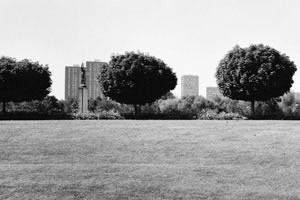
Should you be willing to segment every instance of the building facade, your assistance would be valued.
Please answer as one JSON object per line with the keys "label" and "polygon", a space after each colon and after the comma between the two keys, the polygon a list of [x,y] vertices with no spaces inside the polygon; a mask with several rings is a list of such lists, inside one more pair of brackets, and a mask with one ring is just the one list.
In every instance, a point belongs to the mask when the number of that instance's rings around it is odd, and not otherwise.
{"label": "building facade", "polygon": [[216,96],[223,97],[223,96],[220,92],[218,88],[219,87],[207,87],[206,90],[206,98],[210,100],[213,100]]}
{"label": "building facade", "polygon": [[80,65],[74,65],[72,66],[66,66],[65,69],[65,100],[69,99],[70,98],[78,98],[79,92],[79,88],[81,80],[81,70],[79,66]]}
{"label": "building facade", "polygon": [[[86,85],[88,92],[88,99],[95,99],[98,97],[103,97],[102,90],[101,90],[99,82],[97,78],[99,73],[100,73],[101,69],[104,65],[107,65],[107,63],[98,61],[87,61],[86,64],[85,68],[86,72]],[[78,98],[79,92],[79,88],[81,81],[81,69],[79,65],[76,65],[72,66],[66,66],[65,69],[65,98],[66,100],[70,98]]]}
{"label": "building facade", "polygon": [[181,97],[188,96],[199,96],[199,77],[196,75],[185,75],[181,77]]}
{"label": "building facade", "polygon": [[86,64],[87,80],[86,80],[88,92],[88,98],[91,99],[95,99],[98,97],[103,97],[103,95],[98,79],[98,75],[100,74],[101,68],[105,65],[107,65],[107,63],[98,61],[87,61]]}

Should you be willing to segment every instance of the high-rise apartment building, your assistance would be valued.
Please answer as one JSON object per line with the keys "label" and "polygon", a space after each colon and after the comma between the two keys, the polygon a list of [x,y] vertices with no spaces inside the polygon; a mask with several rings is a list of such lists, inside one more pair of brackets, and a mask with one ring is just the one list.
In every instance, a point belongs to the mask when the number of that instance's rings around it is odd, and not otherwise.
{"label": "high-rise apartment building", "polygon": [[216,96],[223,97],[223,96],[220,92],[218,88],[219,87],[207,87],[206,90],[206,98],[210,100],[213,100]]}
{"label": "high-rise apartment building", "polygon": [[81,77],[81,70],[79,66],[80,65],[75,65],[71,66],[66,66],[65,69],[65,98],[66,100],[70,98],[78,98],[79,93],[78,89],[80,85]]}
{"label": "high-rise apartment building", "polygon": [[95,99],[100,96],[100,97],[104,97],[103,96],[98,79],[98,75],[100,74],[101,68],[105,65],[107,65],[107,63],[98,61],[87,61],[86,64],[87,80],[86,80],[88,92],[88,98],[91,99]]}
{"label": "high-rise apartment building", "polygon": [[196,75],[185,75],[181,77],[181,97],[188,96],[198,96],[199,94],[199,77]]}
{"label": "high-rise apartment building", "polygon": [[[96,99],[98,96],[103,97],[103,95],[101,91],[100,85],[97,78],[99,73],[100,73],[101,68],[105,65],[107,65],[107,63],[98,61],[87,61],[86,64],[85,68],[86,72],[86,85],[88,92],[88,99],[93,98],[91,99]],[[75,65],[73,66],[66,66],[65,69],[65,99],[72,98],[78,98],[79,92],[79,88],[81,81],[81,69],[79,65]]]}

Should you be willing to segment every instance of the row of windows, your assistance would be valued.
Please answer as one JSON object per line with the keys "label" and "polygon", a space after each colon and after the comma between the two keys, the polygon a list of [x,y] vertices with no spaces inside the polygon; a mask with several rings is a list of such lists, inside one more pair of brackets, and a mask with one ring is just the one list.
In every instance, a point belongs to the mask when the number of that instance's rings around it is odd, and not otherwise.
{"label": "row of windows", "polygon": [[[65,88],[66,92],[66,98],[79,95],[78,94],[78,90],[80,83],[80,77],[81,71],[79,67],[67,67],[66,70],[66,84]],[[93,64],[94,65],[89,64],[86,68],[87,72],[86,74],[87,78],[87,85],[89,89],[89,97],[92,98],[98,97],[100,94],[100,87],[98,82],[97,75],[100,71],[101,69],[98,67],[102,66],[96,63],[95,65]]]}

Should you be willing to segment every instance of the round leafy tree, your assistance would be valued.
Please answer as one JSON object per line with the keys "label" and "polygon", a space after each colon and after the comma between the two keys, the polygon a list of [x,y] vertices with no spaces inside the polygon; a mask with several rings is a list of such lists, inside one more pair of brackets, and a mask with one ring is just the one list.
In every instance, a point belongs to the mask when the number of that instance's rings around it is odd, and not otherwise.
{"label": "round leafy tree", "polygon": [[2,110],[5,112],[5,103],[10,101],[17,102],[35,100],[40,100],[49,94],[52,82],[50,78],[51,74],[47,66],[45,67],[41,65],[37,62],[32,62],[28,60],[17,61],[13,58],[7,57],[0,57],[0,100],[3,106]]}
{"label": "round leafy tree", "polygon": [[216,73],[217,83],[221,93],[226,96],[232,99],[239,100],[250,101],[252,113],[254,115],[254,111],[255,101],[265,101],[275,97],[278,97],[289,91],[293,83],[292,77],[297,69],[294,63],[290,61],[289,57],[270,47],[261,44],[257,45],[252,45],[247,48],[241,48],[237,46],[230,50],[220,62]]}
{"label": "round leafy tree", "polygon": [[177,78],[175,74],[163,61],[152,56],[146,55],[142,53],[127,52],[125,55],[113,55],[108,65],[103,67],[98,78],[103,91],[103,94],[120,103],[132,104],[135,105],[135,111],[137,111],[137,105],[142,105],[153,102],[171,90],[174,89],[177,83]]}

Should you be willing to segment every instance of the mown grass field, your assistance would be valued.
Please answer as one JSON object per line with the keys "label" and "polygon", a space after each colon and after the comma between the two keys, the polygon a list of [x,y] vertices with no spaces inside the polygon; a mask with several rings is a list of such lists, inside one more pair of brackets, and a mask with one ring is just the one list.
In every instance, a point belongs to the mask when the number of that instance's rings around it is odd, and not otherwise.
{"label": "mown grass field", "polygon": [[63,199],[200,199],[224,199],[295,200],[300,200],[300,122],[294,121],[129,121],[0,121],[0,199]]}

